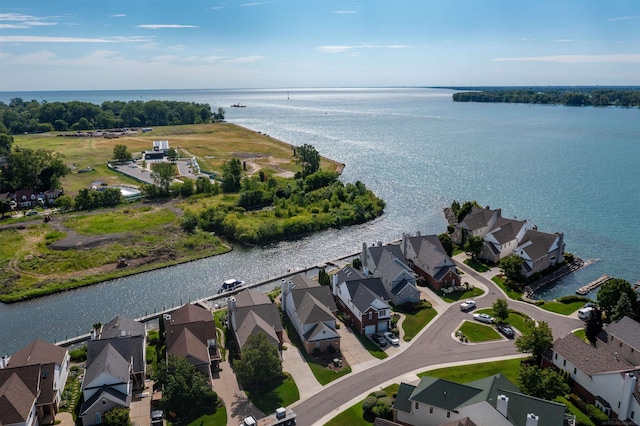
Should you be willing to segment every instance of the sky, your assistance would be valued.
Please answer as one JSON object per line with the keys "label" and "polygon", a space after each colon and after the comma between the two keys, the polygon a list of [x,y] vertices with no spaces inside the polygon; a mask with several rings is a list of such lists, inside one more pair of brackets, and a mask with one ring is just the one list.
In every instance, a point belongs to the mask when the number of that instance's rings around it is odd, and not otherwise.
{"label": "sky", "polygon": [[238,1],[196,0],[3,0],[0,4],[0,91],[61,90],[187,89],[440,86],[640,85],[640,0],[242,0]]}

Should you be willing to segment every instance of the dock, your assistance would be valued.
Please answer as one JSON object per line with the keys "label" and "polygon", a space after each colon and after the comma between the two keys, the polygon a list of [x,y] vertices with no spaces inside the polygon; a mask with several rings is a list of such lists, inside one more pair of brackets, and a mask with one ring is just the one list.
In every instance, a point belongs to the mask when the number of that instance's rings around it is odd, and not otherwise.
{"label": "dock", "polygon": [[602,276],[586,285],[576,290],[576,293],[580,295],[585,295],[603,284],[611,280],[614,277],[612,277],[608,275],[602,275]]}

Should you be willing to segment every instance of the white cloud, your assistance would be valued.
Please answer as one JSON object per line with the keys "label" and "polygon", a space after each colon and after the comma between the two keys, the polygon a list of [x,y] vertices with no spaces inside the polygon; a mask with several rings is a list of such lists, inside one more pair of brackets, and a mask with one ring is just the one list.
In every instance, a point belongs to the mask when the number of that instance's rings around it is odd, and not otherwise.
{"label": "white cloud", "polygon": [[145,25],[140,25],[136,26],[139,28],[152,29],[164,29],[168,28],[172,29],[183,28],[198,28],[198,26],[191,25],[171,24],[143,24]]}
{"label": "white cloud", "polygon": [[113,18],[125,17],[128,15],[124,14],[115,14],[110,16]]}
{"label": "white cloud", "polygon": [[258,6],[276,3],[272,1],[267,1],[265,2],[259,2],[245,3],[240,5],[240,7],[251,7]]}
{"label": "white cloud", "polygon": [[575,63],[640,63],[640,54],[615,54],[613,55],[561,55],[551,56],[529,57],[501,58],[493,59],[497,62],[514,62],[518,61],[533,62]]}
{"label": "white cloud", "polygon": [[332,46],[319,46],[318,48],[321,52],[330,53],[341,53],[353,50],[362,49],[402,49],[409,48],[412,46],[402,45],[356,45],[352,46],[346,45],[334,45]]}
{"label": "white cloud", "polygon": [[179,56],[175,55],[161,55],[150,58],[152,61],[161,62],[171,62],[175,61],[179,59]]}
{"label": "white cloud", "polygon": [[640,15],[636,15],[634,16],[626,16],[610,18],[609,17],[608,21],[620,21],[627,20],[640,19]]}
{"label": "white cloud", "polygon": [[245,57],[241,57],[230,59],[226,62],[231,63],[251,63],[259,61],[265,58],[262,56],[247,56]]}
{"label": "white cloud", "polygon": [[135,36],[127,37],[118,36],[114,37],[93,38],[75,37],[40,36],[39,36],[0,36],[0,43],[106,43],[129,42],[144,42],[150,40],[147,38]]}
{"label": "white cloud", "polygon": [[31,15],[16,13],[0,13],[0,21],[11,22],[6,24],[0,24],[0,28],[7,29],[20,29],[29,28],[37,26],[53,26],[58,25],[57,22],[51,22],[52,20],[56,20],[60,18],[59,16],[38,17]]}
{"label": "white cloud", "polygon": [[335,11],[332,13],[339,14],[356,14],[357,12],[358,11],[346,10],[338,10],[340,11]]}
{"label": "white cloud", "polygon": [[176,44],[178,45],[173,45],[168,47],[168,49],[175,50],[185,50],[186,48],[187,47],[183,44]]}
{"label": "white cloud", "polygon": [[558,40],[554,40],[554,42],[565,43],[569,42],[573,42],[575,40],[567,39],[556,39]]}

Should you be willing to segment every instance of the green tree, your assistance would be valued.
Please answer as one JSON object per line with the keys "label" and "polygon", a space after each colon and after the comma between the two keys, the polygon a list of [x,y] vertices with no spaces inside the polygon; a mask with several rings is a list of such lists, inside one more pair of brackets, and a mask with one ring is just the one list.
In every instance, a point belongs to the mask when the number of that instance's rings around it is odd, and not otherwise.
{"label": "green tree", "polygon": [[13,143],[13,137],[9,135],[4,133],[0,133],[0,155],[5,155],[11,152],[11,148]]}
{"label": "green tree", "polygon": [[595,306],[585,324],[585,334],[587,338],[592,344],[596,343],[597,336],[601,331],[603,327],[602,313],[599,307]]}
{"label": "green tree", "polygon": [[518,379],[518,383],[521,390],[525,393],[532,396],[548,400],[553,400],[559,396],[562,396],[570,392],[570,388],[562,376],[552,369],[542,369],[536,366],[532,366],[521,364]]}
{"label": "green tree", "polygon": [[451,257],[453,253],[454,245],[453,247],[453,242],[450,235],[447,232],[440,234],[439,233],[438,238],[448,256]]}
{"label": "green tree", "polygon": [[495,318],[497,319],[499,323],[505,323],[509,316],[509,311],[508,304],[506,300],[499,297],[493,304],[493,310]]}
{"label": "green tree", "polygon": [[11,208],[10,201],[6,199],[0,199],[0,208],[1,218],[4,218],[6,213],[9,212],[10,212]]}
{"label": "green tree", "polygon": [[104,414],[104,419],[103,424],[106,426],[130,426],[132,423],[130,419],[130,409],[123,407],[115,407],[110,410]]}
{"label": "green tree", "polygon": [[[632,285],[624,279],[615,278],[602,285],[598,291],[596,296],[598,304],[607,316],[610,317],[614,314],[614,310],[622,296],[622,294],[626,294],[629,300],[636,300],[637,297]],[[635,308],[634,310],[634,316],[635,314]]]}
{"label": "green tree", "polygon": [[154,164],[152,168],[151,176],[156,186],[160,188],[165,196],[169,194],[169,190],[175,170],[175,166],[172,164],[163,162]]}
{"label": "green tree", "polygon": [[195,188],[194,181],[190,179],[184,179],[180,189],[180,195],[185,198],[189,197],[195,193]]}
{"label": "green tree", "polygon": [[132,155],[128,150],[127,146],[123,144],[118,144],[114,146],[113,151],[113,158],[118,161],[122,162],[131,160],[132,159]]}
{"label": "green tree", "polygon": [[167,158],[170,162],[174,163],[178,160],[179,156],[177,150],[172,147],[168,150],[167,154]]}
{"label": "green tree", "polygon": [[514,253],[513,253],[500,260],[499,265],[502,272],[508,279],[517,282],[521,282],[522,278],[522,269],[524,261],[521,257]]}
{"label": "green tree", "polygon": [[553,342],[553,335],[551,330],[547,323],[543,321],[536,323],[532,320],[528,320],[529,327],[529,331],[525,332],[515,340],[515,344],[518,351],[531,354],[539,366],[543,353],[550,348]]}
{"label": "green tree", "polygon": [[277,348],[269,342],[266,334],[261,332],[250,335],[241,351],[240,359],[234,362],[233,367],[240,382],[245,386],[249,387],[269,383],[282,377],[282,363]]}
{"label": "green tree", "polygon": [[465,254],[466,252],[470,256],[472,260],[476,261],[482,249],[484,242],[483,238],[475,236],[469,236],[466,241],[464,245]]}
{"label": "green tree", "polygon": [[354,268],[360,270],[362,270],[362,263],[360,259],[361,258],[354,258],[352,262],[353,269]]}
{"label": "green tree", "polygon": [[236,158],[232,158],[232,159],[223,163],[222,168],[222,188],[223,192],[227,193],[234,192],[238,192],[241,186],[242,172],[242,166],[240,160]]}
{"label": "green tree", "polygon": [[610,318],[612,322],[616,322],[627,316],[631,318],[635,318],[635,312],[631,301],[627,293],[622,293],[618,302],[614,308]]}
{"label": "green tree", "polygon": [[174,355],[169,355],[166,363],[159,363],[157,372],[154,378],[162,385],[164,385],[163,396],[161,402],[165,410],[176,413],[178,417],[182,418],[186,417],[203,406],[212,406],[216,404],[218,397],[212,390],[207,378],[195,369],[185,358]]}
{"label": "green tree", "polygon": [[326,272],[325,268],[321,268],[319,271],[318,280],[319,284],[324,286],[325,285],[331,285],[331,276]]}
{"label": "green tree", "polygon": [[301,177],[303,178],[316,172],[320,169],[320,156],[317,150],[313,146],[308,144],[305,144],[301,146],[296,148],[295,153],[296,160],[302,168]]}
{"label": "green tree", "polygon": [[180,224],[181,227],[184,231],[189,232],[194,232],[197,227],[198,223],[198,218],[194,213],[190,212],[185,212],[185,213],[181,219]]}

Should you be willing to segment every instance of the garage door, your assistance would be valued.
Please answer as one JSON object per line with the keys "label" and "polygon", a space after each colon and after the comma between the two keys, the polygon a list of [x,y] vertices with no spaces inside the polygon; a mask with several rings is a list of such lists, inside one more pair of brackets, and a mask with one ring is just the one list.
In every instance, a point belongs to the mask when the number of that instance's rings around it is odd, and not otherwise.
{"label": "garage door", "polygon": [[378,326],[378,332],[383,332],[388,331],[388,321],[382,321],[384,322],[379,322],[377,328]]}
{"label": "garage door", "polygon": [[369,325],[365,326],[365,334],[368,335],[374,334],[376,331],[376,326],[374,325]]}

